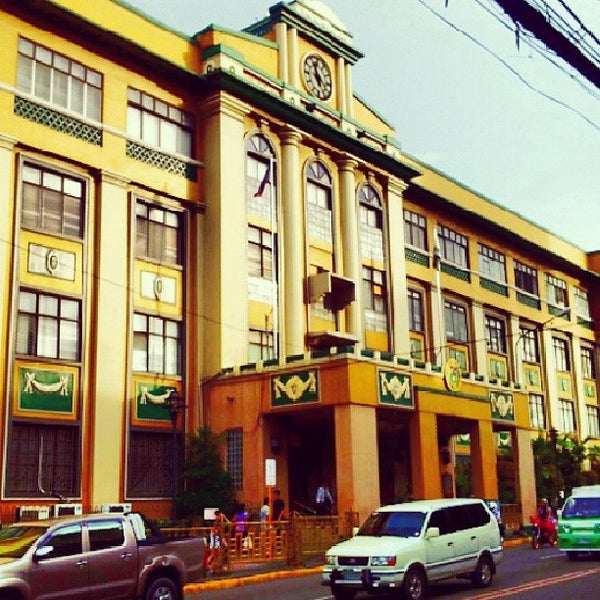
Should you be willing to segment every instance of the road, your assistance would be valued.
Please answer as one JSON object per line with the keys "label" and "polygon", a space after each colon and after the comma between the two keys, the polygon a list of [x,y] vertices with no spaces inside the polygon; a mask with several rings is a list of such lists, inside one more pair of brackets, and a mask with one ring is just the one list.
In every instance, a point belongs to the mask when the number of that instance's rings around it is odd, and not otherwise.
{"label": "road", "polygon": [[[555,548],[532,549],[527,545],[505,549],[504,559],[499,568],[491,588],[484,590],[473,588],[468,580],[453,580],[431,586],[428,597],[432,600],[497,600],[558,600],[600,597],[600,561],[590,557],[581,557],[578,561],[569,562],[563,553]],[[186,594],[185,600],[329,600],[333,598],[326,587],[320,585],[320,574],[279,580],[242,587],[217,591],[204,591],[200,594]],[[392,596],[372,596],[362,593],[357,595],[356,600],[379,598],[391,600]]]}

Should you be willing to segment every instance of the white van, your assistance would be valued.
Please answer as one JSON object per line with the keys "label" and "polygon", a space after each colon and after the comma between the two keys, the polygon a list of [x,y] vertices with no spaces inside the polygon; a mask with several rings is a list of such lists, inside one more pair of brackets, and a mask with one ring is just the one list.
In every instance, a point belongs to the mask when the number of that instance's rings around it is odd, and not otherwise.
{"label": "white van", "polygon": [[417,501],[381,507],[370,515],[354,537],[335,545],[326,552],[322,580],[323,585],[329,586],[336,600],[352,600],[360,590],[372,593],[399,590],[410,600],[422,600],[430,582],[455,577],[470,578],[478,587],[489,587],[502,556],[502,547],[498,523],[484,502],[478,499],[442,499]]}

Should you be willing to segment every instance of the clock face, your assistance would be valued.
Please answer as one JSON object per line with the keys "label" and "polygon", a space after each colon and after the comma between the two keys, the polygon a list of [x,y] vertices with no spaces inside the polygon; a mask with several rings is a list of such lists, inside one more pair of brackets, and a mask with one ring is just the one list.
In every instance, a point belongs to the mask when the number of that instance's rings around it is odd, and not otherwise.
{"label": "clock face", "polygon": [[303,76],[305,86],[308,92],[320,100],[326,100],[330,98],[332,91],[332,80],[330,68],[324,60],[319,56],[315,54],[310,54],[304,59],[303,68]]}

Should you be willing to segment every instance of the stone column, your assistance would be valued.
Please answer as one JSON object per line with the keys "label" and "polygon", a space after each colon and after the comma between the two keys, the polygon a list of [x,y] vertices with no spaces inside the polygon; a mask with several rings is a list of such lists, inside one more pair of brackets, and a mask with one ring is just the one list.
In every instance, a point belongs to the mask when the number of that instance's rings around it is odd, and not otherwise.
{"label": "stone column", "polygon": [[492,426],[492,422],[479,420],[473,423],[470,429],[471,453],[472,490],[475,497],[487,499],[495,499],[498,495],[498,486],[496,456],[496,446]]}
{"label": "stone column", "polygon": [[280,223],[281,248],[283,252],[283,271],[280,283],[283,294],[282,305],[283,313],[282,342],[283,356],[302,353],[304,349],[305,319],[304,294],[304,281],[306,276],[304,236],[304,211],[299,150],[299,143],[302,137],[299,131],[288,127],[279,133],[281,148],[281,199],[282,213]]}
{"label": "stone column", "polygon": [[488,374],[487,353],[486,333],[485,328],[485,318],[482,304],[476,302],[472,302],[473,333],[470,337],[474,340],[475,360],[475,365],[470,365],[469,371],[487,375]]}
{"label": "stone column", "polygon": [[275,25],[276,39],[278,46],[278,76],[280,80],[287,83],[288,81],[289,72],[287,36],[287,24],[280,22]]}
{"label": "stone column", "polygon": [[340,56],[336,62],[336,88],[337,110],[343,114],[347,114],[347,109],[348,105],[347,98],[346,72],[344,59]]}
{"label": "stone column", "polygon": [[521,506],[522,516],[521,526],[529,526],[529,516],[535,513],[537,503],[536,496],[536,489],[534,459],[531,436],[530,430],[522,429],[516,429],[514,442],[515,470],[515,476],[517,499]]}
{"label": "stone column", "polygon": [[288,73],[290,85],[294,88],[300,88],[300,62],[298,42],[298,31],[294,28],[289,28],[287,33],[288,41]]}
{"label": "stone column", "polygon": [[408,186],[405,182],[395,179],[390,179],[388,183],[388,193],[386,206],[387,210],[387,233],[389,248],[389,255],[386,251],[388,263],[389,291],[392,341],[393,352],[405,358],[410,357],[410,346],[408,304],[406,277],[405,242],[404,238],[403,193]]}
{"label": "stone column", "polygon": [[418,499],[442,498],[441,473],[440,468],[439,447],[437,435],[437,415],[419,410],[410,417],[409,431],[412,480],[412,498]]}
{"label": "stone column", "polygon": [[127,189],[128,181],[115,174],[104,171],[101,175],[94,243],[97,257],[94,273],[96,308],[91,316],[94,321],[92,328],[95,332],[95,352],[91,353],[89,366],[90,384],[89,394],[84,394],[84,410],[89,410],[88,431],[82,435],[90,441],[91,473],[90,502],[92,507],[121,500],[125,473],[125,460],[123,432],[128,430],[123,421],[127,413],[125,407],[128,400],[128,344],[130,327],[129,312],[132,308],[128,284],[130,275],[129,234],[134,225],[129,218],[130,210]]}
{"label": "stone column", "polygon": [[357,166],[357,161],[350,159],[344,159],[338,162],[341,217],[341,233],[343,252],[343,275],[353,280],[355,284],[355,291],[356,299],[346,307],[346,330],[358,338],[358,348],[364,347],[364,333],[362,323],[361,285],[362,281],[361,270],[361,259],[359,237],[358,212],[358,205],[356,195],[355,170]]}
{"label": "stone column", "polygon": [[354,114],[354,104],[352,70],[352,65],[348,63],[345,66],[346,73],[345,82],[345,89],[346,101],[347,115],[353,118]]}
{"label": "stone column", "polygon": [[581,345],[579,337],[573,335],[571,346],[572,357],[571,355],[572,375],[573,383],[572,387],[573,391],[574,409],[577,421],[577,426],[580,439],[584,439],[590,435],[585,399],[585,389],[582,370],[581,355]]}
{"label": "stone column", "polygon": [[203,255],[204,266],[202,288],[206,318],[204,322],[205,372],[213,373],[224,367],[246,363],[247,357],[248,312],[247,291],[247,238],[244,135],[244,116],[248,111],[248,106],[223,93],[218,93],[207,100],[204,106],[205,140],[206,155],[211,157],[205,168],[205,185],[207,209],[204,216]]}
{"label": "stone column", "polygon": [[338,512],[342,518],[346,512],[358,511],[361,523],[369,513],[380,505],[379,467],[378,456],[376,411],[374,407],[346,404],[336,406],[334,410],[336,459],[337,502]]}
{"label": "stone column", "polygon": [[520,321],[519,317],[515,315],[511,315],[508,321],[507,345],[510,349],[512,360],[513,381],[524,387],[523,370],[523,356],[521,350],[521,344]]}
{"label": "stone column", "polygon": [[540,351],[542,354],[543,377],[546,382],[547,395],[548,417],[547,429],[554,428],[560,431],[560,425],[558,401],[558,387],[556,366],[552,338],[552,331],[548,329],[542,329],[540,337],[542,341]]}

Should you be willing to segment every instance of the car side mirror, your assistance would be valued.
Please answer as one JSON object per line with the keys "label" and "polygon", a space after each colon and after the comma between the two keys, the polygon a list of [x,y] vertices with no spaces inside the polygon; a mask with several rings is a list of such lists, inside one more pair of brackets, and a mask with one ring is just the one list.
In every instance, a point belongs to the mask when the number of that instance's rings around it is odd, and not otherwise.
{"label": "car side mirror", "polygon": [[43,546],[39,548],[34,552],[33,556],[33,560],[36,562],[44,559],[48,557],[54,551],[54,547],[50,545],[46,546]]}
{"label": "car side mirror", "polygon": [[439,527],[430,527],[426,530],[425,537],[427,539],[428,539],[440,536],[440,532]]}

